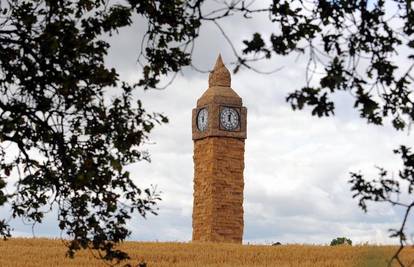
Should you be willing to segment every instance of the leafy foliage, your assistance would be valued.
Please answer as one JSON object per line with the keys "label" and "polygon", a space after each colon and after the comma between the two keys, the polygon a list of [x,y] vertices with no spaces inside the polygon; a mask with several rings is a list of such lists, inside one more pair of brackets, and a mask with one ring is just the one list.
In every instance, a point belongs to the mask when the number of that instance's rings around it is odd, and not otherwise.
{"label": "leafy foliage", "polygon": [[[160,198],[158,192],[150,188],[142,190],[135,185],[124,166],[140,160],[149,160],[149,156],[141,147],[156,124],[165,123],[169,120],[162,115],[146,113],[140,101],[133,101],[132,92],[135,87],[119,80],[116,70],[107,68],[103,61],[110,45],[102,39],[104,35],[131,24],[132,8],[140,9],[138,4],[127,6],[117,5],[107,6],[104,1],[11,1],[6,3],[2,1],[0,23],[0,204],[10,202],[13,217],[21,217],[33,223],[42,223],[45,212],[57,206],[59,227],[70,239],[68,255],[72,257],[78,249],[91,248],[97,250],[102,258],[109,261],[127,259],[127,254],[115,248],[116,244],[124,240],[131,232],[125,227],[134,212],[146,217],[147,213],[156,213],[155,204]],[[7,179],[13,176],[18,177],[15,191],[7,194],[5,190]],[[0,234],[5,238],[10,236],[10,229],[5,220],[0,220]],[[110,87],[121,87],[121,93],[109,100],[105,90]],[[13,158],[13,147],[19,152]]]}
{"label": "leafy foliage", "polygon": [[402,201],[399,196],[404,192],[401,188],[401,185],[406,185],[406,192],[409,196],[413,193],[414,185],[414,153],[411,152],[411,149],[405,146],[402,146],[398,149],[394,150],[394,153],[401,156],[403,163],[403,169],[399,171],[398,179],[391,175],[384,168],[379,168],[379,178],[375,179],[365,179],[363,175],[359,173],[351,173],[351,178],[349,182],[353,185],[351,189],[354,193],[353,197],[359,199],[359,206],[365,211],[367,211],[367,201],[382,202],[388,203],[394,206],[405,208],[404,216],[399,229],[390,229],[390,237],[398,238],[400,243],[400,247],[391,259],[390,265],[394,259],[399,263],[400,266],[405,266],[399,256],[404,247],[409,244],[405,231],[407,227],[407,220],[412,208],[414,207],[414,201]]}
{"label": "leafy foliage", "polygon": [[[279,32],[271,34],[267,45],[259,33],[255,33],[252,39],[244,41],[244,54],[263,54],[265,58],[270,58],[274,55],[286,55],[294,52],[307,54],[309,58],[307,74],[308,81],[306,86],[290,94],[287,98],[293,109],[301,109],[308,105],[313,108],[312,115],[323,116],[329,116],[334,114],[334,103],[329,97],[337,91],[350,91],[355,97],[355,108],[359,110],[361,117],[366,119],[368,123],[382,125],[385,117],[391,117],[393,125],[398,130],[404,129],[414,118],[413,103],[409,86],[413,79],[411,75],[413,55],[409,54],[407,59],[410,64],[405,70],[395,64],[391,59],[404,46],[412,49],[414,41],[410,40],[414,26],[412,7],[409,1],[387,1],[318,1],[314,4],[307,5],[301,1],[274,1],[267,11],[272,22],[278,24]],[[320,65],[325,66],[318,84],[310,84],[313,73],[316,69],[310,67]],[[394,4],[397,11],[393,14],[386,14],[386,4],[390,5]],[[259,10],[246,10],[245,12],[252,13]],[[401,29],[394,25],[405,25]],[[373,95],[372,91],[378,91],[377,95]]]}
{"label": "leafy foliage", "polygon": [[338,237],[334,239],[333,239],[330,244],[330,246],[343,245],[352,245],[352,241],[349,239],[345,237]]}

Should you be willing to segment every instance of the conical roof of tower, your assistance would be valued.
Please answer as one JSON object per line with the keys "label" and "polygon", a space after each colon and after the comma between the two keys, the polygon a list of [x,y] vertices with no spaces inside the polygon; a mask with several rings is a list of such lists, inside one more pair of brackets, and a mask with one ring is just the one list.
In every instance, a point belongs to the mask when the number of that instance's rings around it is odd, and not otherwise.
{"label": "conical roof of tower", "polygon": [[213,69],[209,75],[209,87],[202,95],[197,102],[198,105],[202,105],[206,104],[210,102],[221,102],[225,103],[226,100],[231,102],[227,104],[242,104],[242,101],[240,97],[231,87],[231,76],[229,71],[226,67],[223,62],[220,53],[216,61],[215,65]]}
{"label": "conical roof of tower", "polygon": [[209,87],[219,86],[230,87],[231,85],[231,76],[229,71],[224,64],[222,60],[221,54],[219,54],[214,67],[212,71],[210,72],[209,77]]}

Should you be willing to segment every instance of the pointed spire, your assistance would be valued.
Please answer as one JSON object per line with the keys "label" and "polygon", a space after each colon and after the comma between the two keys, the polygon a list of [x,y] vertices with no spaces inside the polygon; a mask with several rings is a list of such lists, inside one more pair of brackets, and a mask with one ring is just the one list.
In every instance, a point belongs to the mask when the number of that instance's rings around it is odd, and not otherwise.
{"label": "pointed spire", "polygon": [[230,87],[231,83],[231,76],[229,71],[224,64],[222,60],[221,54],[219,54],[216,61],[214,68],[210,73],[209,76],[209,87],[217,86],[221,86]]}
{"label": "pointed spire", "polygon": [[214,70],[218,69],[222,67],[226,67],[225,66],[222,59],[221,54],[220,52],[216,60],[216,62],[214,68]]}

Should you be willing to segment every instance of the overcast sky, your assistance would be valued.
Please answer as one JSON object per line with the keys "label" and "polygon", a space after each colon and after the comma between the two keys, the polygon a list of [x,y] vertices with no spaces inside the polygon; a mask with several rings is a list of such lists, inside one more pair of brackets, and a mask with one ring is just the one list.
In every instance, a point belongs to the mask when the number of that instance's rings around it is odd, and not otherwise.
{"label": "overcast sky", "polygon": [[[244,243],[267,243],[279,241],[283,243],[305,243],[326,244],[339,235],[349,237],[355,242],[390,243],[387,229],[398,226],[401,219],[401,211],[386,204],[369,205],[368,213],[363,213],[352,196],[348,180],[350,171],[362,171],[367,174],[376,174],[375,166],[383,166],[396,172],[401,163],[391,151],[401,144],[413,145],[412,137],[406,132],[396,132],[390,127],[377,127],[366,124],[353,108],[353,98],[348,94],[343,93],[336,95],[336,116],[331,118],[317,118],[311,116],[309,110],[293,111],[285,101],[287,93],[299,88],[305,84],[305,58],[286,57],[255,65],[265,71],[283,67],[280,71],[267,76],[244,69],[232,77],[232,88],[242,97],[244,106],[248,109],[244,176],[245,182],[244,201]],[[147,111],[161,112],[169,117],[170,123],[156,128],[151,136],[152,144],[146,145],[153,158],[151,163],[141,162],[128,167],[137,184],[145,188],[154,183],[162,193],[158,216],[149,216],[146,220],[136,215],[129,225],[133,240],[184,241],[191,240],[192,229],[191,224],[193,193],[193,142],[191,138],[191,111],[196,105],[196,101],[208,87],[208,73],[198,73],[189,67],[184,69],[166,90],[136,91],[136,97],[141,99]],[[139,80],[141,74],[136,61],[143,30],[143,22],[138,19],[132,28],[121,31],[119,35],[111,40],[112,47],[108,56],[108,65],[118,68],[122,78],[131,81]],[[193,62],[200,69],[209,70],[214,64],[219,52],[228,65],[234,58],[230,48],[216,27],[212,24],[202,26],[201,38],[197,40],[193,55]],[[222,26],[239,48],[241,41],[257,31],[270,31],[272,26],[265,20],[254,20],[240,23],[237,17],[223,21]],[[35,227],[35,236],[59,236],[55,215],[51,213],[46,218],[45,223]],[[12,222],[16,236],[32,236],[31,226],[25,226],[19,219]]]}

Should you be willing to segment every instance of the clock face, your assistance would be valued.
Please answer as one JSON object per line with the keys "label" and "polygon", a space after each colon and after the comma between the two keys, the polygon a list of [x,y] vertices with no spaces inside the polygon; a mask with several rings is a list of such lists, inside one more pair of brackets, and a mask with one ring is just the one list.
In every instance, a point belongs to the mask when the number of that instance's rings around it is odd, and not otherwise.
{"label": "clock face", "polygon": [[239,114],[237,110],[233,108],[225,107],[221,110],[220,115],[220,121],[221,125],[224,129],[232,131],[232,130],[236,130],[239,126]]}
{"label": "clock face", "polygon": [[205,131],[207,129],[208,123],[208,112],[206,108],[203,108],[199,110],[197,117],[197,128],[201,131]]}

